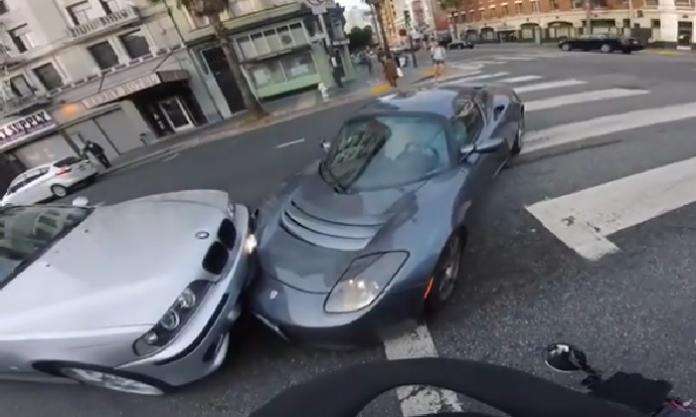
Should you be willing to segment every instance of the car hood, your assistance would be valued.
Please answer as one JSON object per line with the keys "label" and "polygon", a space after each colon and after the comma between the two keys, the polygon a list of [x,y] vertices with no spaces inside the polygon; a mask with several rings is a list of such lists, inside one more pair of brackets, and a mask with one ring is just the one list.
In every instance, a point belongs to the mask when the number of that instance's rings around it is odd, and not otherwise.
{"label": "car hood", "polygon": [[0,336],[25,332],[71,332],[127,326],[152,325],[157,321],[187,285],[193,280],[210,278],[201,267],[201,262],[212,240],[211,236],[202,240],[199,231],[214,236],[227,211],[227,194],[218,191],[203,192],[183,193],[178,199],[176,193],[140,199],[111,206],[97,207],[86,219],[0,290]]}
{"label": "car hood", "polygon": [[329,292],[351,261],[357,256],[377,249],[375,242],[389,240],[388,231],[398,223],[404,221],[416,212],[416,199],[414,194],[428,182],[421,181],[393,188],[351,193],[339,193],[329,186],[317,175],[303,175],[280,200],[274,216],[260,233],[261,238],[258,252],[263,270],[265,274],[303,291],[321,293]]}

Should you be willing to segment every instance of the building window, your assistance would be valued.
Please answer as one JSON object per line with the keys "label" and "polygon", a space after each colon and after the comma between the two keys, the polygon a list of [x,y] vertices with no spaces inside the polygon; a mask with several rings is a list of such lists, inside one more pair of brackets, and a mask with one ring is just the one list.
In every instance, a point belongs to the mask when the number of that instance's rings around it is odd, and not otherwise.
{"label": "building window", "polygon": [[661,27],[661,23],[660,19],[651,19],[651,28],[654,29],[660,29]]}
{"label": "building window", "polygon": [[295,23],[288,26],[281,26],[261,32],[253,33],[249,36],[238,37],[236,40],[237,44],[243,55],[247,59],[265,55],[270,53],[284,50],[296,46],[308,44],[307,36],[301,23]]}
{"label": "building window", "polygon": [[302,52],[300,53],[288,55],[281,58],[267,61],[249,66],[249,71],[257,88],[262,88],[274,84],[287,82],[304,76],[316,74],[316,69],[310,53],[308,52]]}
{"label": "building window", "polygon": [[645,0],[645,2],[646,6],[651,7],[657,7],[658,5],[658,0]]}
{"label": "building window", "polygon": [[119,59],[111,45],[108,41],[104,41],[90,46],[87,48],[90,53],[101,70],[105,70],[113,67],[119,64]]}
{"label": "building window", "polygon": [[552,10],[558,10],[560,9],[559,2],[558,0],[550,0]]}
{"label": "building window", "polygon": [[585,9],[585,0],[573,0],[572,3],[573,8],[576,9]]}
{"label": "building window", "polygon": [[539,13],[539,5],[538,0],[534,0],[531,2],[532,6],[532,12],[535,13]]}
{"label": "building window", "polygon": [[120,8],[117,0],[100,0],[100,3],[105,13],[108,15],[120,10]]}
{"label": "building window", "polygon": [[34,95],[34,90],[28,82],[24,75],[18,75],[10,78],[10,87],[14,95],[18,97],[29,97]]}
{"label": "building window", "polygon": [[150,48],[146,38],[142,30],[138,30],[122,35],[119,37],[130,59],[134,59],[150,54]]}
{"label": "building window", "polygon": [[508,5],[505,5],[501,6],[501,16],[507,16],[509,13]]}
{"label": "building window", "polygon": [[516,14],[521,15],[523,13],[522,10],[522,3],[515,3],[515,10]]}
{"label": "building window", "polygon": [[36,76],[48,91],[53,90],[59,88],[63,86],[63,81],[61,76],[51,62],[35,68],[34,67],[33,71]]}
{"label": "building window", "polygon": [[592,0],[592,4],[593,8],[603,9],[607,8],[608,4],[607,0]]}
{"label": "building window", "polygon": [[88,1],[83,1],[71,5],[66,8],[69,15],[74,25],[77,26],[87,23],[90,19],[89,14],[91,7]]}
{"label": "building window", "polygon": [[26,24],[23,24],[13,29],[8,32],[11,39],[20,53],[24,53],[33,47],[34,45],[31,39],[31,32]]}

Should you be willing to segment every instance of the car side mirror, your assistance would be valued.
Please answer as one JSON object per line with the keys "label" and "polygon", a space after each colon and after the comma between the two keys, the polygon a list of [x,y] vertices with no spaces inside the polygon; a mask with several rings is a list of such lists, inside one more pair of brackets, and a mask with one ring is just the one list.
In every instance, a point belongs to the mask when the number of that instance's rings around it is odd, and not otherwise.
{"label": "car side mirror", "polygon": [[323,140],[321,143],[321,147],[324,152],[327,154],[331,146],[331,144],[329,141]]}
{"label": "car side mirror", "polygon": [[562,372],[570,372],[590,369],[587,363],[587,358],[584,352],[571,345],[563,343],[556,343],[546,347],[544,354],[545,363],[554,370]]}
{"label": "car side mirror", "polygon": [[480,154],[493,153],[497,151],[504,145],[505,141],[501,138],[493,138],[474,144],[465,145],[460,148],[460,158],[464,160],[471,155],[475,153]]}

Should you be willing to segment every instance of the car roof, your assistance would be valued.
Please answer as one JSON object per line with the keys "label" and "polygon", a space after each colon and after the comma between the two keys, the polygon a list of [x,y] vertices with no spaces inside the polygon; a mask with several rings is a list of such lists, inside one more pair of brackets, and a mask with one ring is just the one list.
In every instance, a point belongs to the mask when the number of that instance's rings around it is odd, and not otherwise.
{"label": "car roof", "polygon": [[429,113],[449,118],[455,116],[455,107],[453,103],[455,99],[460,99],[473,98],[481,88],[479,87],[437,87],[439,88],[426,89],[396,93],[379,98],[378,100],[365,106],[362,110],[357,113],[356,117],[379,113],[381,114],[388,113],[415,112]]}

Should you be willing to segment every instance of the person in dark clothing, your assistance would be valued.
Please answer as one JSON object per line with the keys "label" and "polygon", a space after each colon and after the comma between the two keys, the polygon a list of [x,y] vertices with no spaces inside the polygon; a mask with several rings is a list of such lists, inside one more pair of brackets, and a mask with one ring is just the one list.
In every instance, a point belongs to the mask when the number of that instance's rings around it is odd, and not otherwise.
{"label": "person in dark clothing", "polygon": [[83,154],[91,153],[105,168],[110,168],[111,164],[106,155],[103,147],[96,143],[89,140],[84,143]]}

